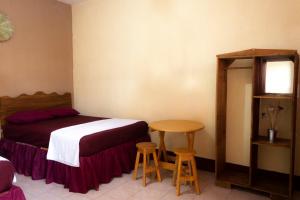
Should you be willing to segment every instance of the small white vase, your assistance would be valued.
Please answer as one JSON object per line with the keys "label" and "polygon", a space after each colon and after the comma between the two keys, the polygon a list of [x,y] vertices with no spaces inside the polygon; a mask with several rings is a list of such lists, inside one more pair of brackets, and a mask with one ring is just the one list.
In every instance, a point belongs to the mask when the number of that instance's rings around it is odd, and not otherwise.
{"label": "small white vase", "polygon": [[273,143],[275,140],[277,132],[275,129],[268,129],[268,138],[270,143]]}

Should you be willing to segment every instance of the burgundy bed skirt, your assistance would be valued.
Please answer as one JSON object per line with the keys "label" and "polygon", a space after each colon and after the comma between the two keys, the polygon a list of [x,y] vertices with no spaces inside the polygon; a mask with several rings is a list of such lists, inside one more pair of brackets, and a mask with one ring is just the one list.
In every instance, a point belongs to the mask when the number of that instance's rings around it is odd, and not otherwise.
{"label": "burgundy bed skirt", "polygon": [[0,154],[10,160],[19,174],[23,174],[27,176],[31,176],[33,180],[45,179],[47,184],[54,182],[59,184],[63,184],[65,188],[69,188],[70,192],[86,193],[91,189],[98,190],[101,183],[109,183],[113,177],[120,177],[124,173],[129,173],[133,169],[136,152],[136,143],[143,141],[150,141],[149,135],[145,137],[106,149],[91,156],[80,156],[80,168],[72,167],[53,161],[46,160],[47,151],[41,149],[30,145],[18,143],[4,139],[0,140]]}
{"label": "burgundy bed skirt", "polygon": [[7,192],[0,193],[0,200],[26,200],[26,199],[22,190],[22,189],[16,186],[13,186],[9,189],[11,190],[5,191]]}

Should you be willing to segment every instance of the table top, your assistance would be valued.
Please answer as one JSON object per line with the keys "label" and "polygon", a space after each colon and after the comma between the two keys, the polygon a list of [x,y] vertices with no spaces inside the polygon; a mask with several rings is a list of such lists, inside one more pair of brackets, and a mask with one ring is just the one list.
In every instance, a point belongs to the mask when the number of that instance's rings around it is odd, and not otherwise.
{"label": "table top", "polygon": [[162,120],[160,121],[156,121],[149,124],[149,126],[152,130],[157,131],[174,132],[178,133],[193,132],[201,130],[205,127],[204,126],[202,123],[196,121],[184,120]]}

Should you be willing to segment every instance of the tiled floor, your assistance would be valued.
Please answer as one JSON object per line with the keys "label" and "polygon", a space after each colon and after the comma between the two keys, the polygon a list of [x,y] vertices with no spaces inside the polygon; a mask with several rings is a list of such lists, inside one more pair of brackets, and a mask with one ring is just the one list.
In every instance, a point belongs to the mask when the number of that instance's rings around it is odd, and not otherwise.
{"label": "tiled floor", "polygon": [[[92,190],[85,194],[71,193],[61,185],[53,183],[51,184],[45,184],[44,180],[33,181],[28,177],[17,175],[17,179],[18,181],[16,185],[20,186],[23,190],[27,199],[30,200],[103,200],[124,200],[128,199],[133,200],[169,200],[173,199],[192,200],[264,200],[268,200],[268,197],[253,193],[251,193],[236,189],[225,189],[214,185],[214,174],[204,171],[199,171],[201,188],[202,191],[200,195],[196,195],[189,186],[181,186],[182,194],[178,198],[175,194],[175,187],[171,185],[172,179],[172,174],[169,172],[163,171],[163,181],[159,183],[153,180],[145,187],[142,186],[141,179],[135,181],[131,179],[131,174],[125,174],[119,178],[115,178],[108,184],[101,184],[99,191]],[[300,199],[300,195],[298,193],[295,199]]]}

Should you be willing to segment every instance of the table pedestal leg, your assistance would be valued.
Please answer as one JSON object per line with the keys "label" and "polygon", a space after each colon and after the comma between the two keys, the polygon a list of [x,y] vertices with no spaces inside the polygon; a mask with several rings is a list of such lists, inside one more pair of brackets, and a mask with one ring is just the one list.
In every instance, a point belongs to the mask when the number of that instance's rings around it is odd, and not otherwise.
{"label": "table pedestal leg", "polygon": [[188,150],[189,150],[193,151],[194,149],[193,145],[194,147],[194,138],[195,132],[188,132],[186,133],[188,145]]}
{"label": "table pedestal leg", "polygon": [[158,155],[158,160],[161,160],[161,154],[163,154],[165,162],[166,161],[168,161],[167,156],[166,148],[165,145],[164,140],[165,132],[161,131],[159,133],[160,141]]}

